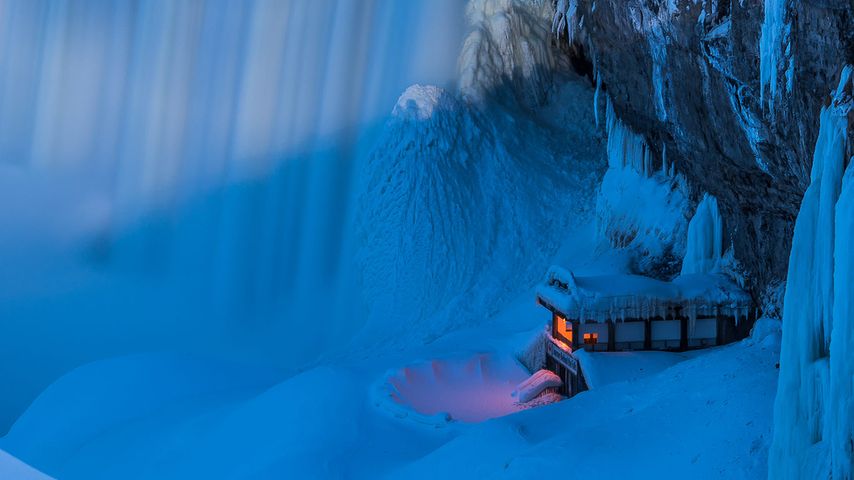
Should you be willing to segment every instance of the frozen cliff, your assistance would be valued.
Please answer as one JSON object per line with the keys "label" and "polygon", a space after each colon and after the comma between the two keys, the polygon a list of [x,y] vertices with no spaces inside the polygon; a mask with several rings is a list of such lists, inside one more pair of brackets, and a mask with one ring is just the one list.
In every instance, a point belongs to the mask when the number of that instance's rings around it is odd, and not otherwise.
{"label": "frozen cliff", "polygon": [[851,3],[844,0],[797,2],[782,0],[753,1],[631,0],[616,2],[585,0],[554,0],[553,32],[556,40],[578,71],[588,74],[592,85],[602,92],[596,108],[604,110],[607,97],[623,123],[645,138],[659,168],[666,153],[666,162],[687,180],[696,201],[704,191],[716,197],[722,216],[728,220],[724,241],[748,272],[748,285],[758,297],[770,283],[785,277],[794,221],[803,193],[808,185],[812,154],[818,135],[819,115],[828,93],[836,87],[843,64],[854,61],[854,20]]}

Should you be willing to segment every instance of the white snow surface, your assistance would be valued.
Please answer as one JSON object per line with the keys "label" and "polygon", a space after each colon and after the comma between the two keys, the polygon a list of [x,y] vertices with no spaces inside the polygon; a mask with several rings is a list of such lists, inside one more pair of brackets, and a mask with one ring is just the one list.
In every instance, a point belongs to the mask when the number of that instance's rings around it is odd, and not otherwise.
{"label": "white snow surface", "polygon": [[0,478],[14,480],[50,480],[50,477],[36,470],[4,451],[0,449]]}
{"label": "white snow surface", "polygon": [[597,478],[634,478],[636,471],[665,471],[674,478],[764,478],[771,423],[771,407],[777,376],[779,332],[769,329],[739,344],[704,351],[669,368],[652,358],[623,372],[607,359],[594,389],[544,408],[529,409],[481,423],[451,422],[438,429],[435,424],[391,415],[385,405],[376,406],[375,381],[387,378],[387,365],[413,365],[430,380],[433,366],[416,359],[437,358],[450,369],[446,378],[471,378],[465,367],[485,353],[500,362],[514,362],[508,356],[542,327],[548,312],[531,301],[532,292],[527,292],[495,318],[490,327],[459,330],[428,345],[413,343],[406,352],[384,348],[371,358],[347,357],[299,373],[272,371],[252,365],[232,366],[197,359],[158,355],[140,355],[87,365],[68,375],[42,394],[0,443],[1,448],[58,479],[132,479],[344,477],[349,478],[485,478],[502,474],[515,478],[530,478],[532,471],[557,471],[568,462],[577,466],[579,475]]}
{"label": "white snow surface", "polygon": [[688,353],[681,353],[648,351],[626,352],[591,352],[581,349],[573,352],[581,365],[585,382],[589,389],[598,389],[608,385],[623,382],[635,382],[663,371],[695,355]]}
{"label": "white snow surface", "polygon": [[[854,267],[850,253],[852,236],[854,163],[844,157],[849,113],[854,107],[852,76],[852,66],[844,67],[839,85],[830,105],[822,110],[809,187],[806,191],[796,223],[789,265],[783,315],[784,330],[780,364],[780,380],[774,412],[775,423],[773,447],[769,457],[770,473],[773,478],[842,478],[850,478],[854,469],[852,450],[854,443],[854,410],[852,406],[852,361],[854,318],[852,306]],[[847,173],[843,170],[848,160]]]}
{"label": "white snow surface", "polygon": [[767,472],[765,458],[771,432],[771,408],[777,374],[775,366],[778,351],[772,343],[746,341],[738,344],[709,350],[650,376],[609,384],[547,407],[529,410],[478,425],[414,462],[393,473],[394,478],[533,478],[548,472],[572,472],[573,478],[647,478],[647,471],[654,478],[729,479],[764,478]]}

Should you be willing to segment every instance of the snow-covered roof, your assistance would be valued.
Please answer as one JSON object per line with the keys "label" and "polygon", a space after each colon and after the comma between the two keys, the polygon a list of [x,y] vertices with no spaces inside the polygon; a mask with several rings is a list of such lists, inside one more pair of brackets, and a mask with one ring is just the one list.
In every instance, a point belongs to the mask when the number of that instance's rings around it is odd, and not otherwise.
{"label": "snow-covered roof", "polygon": [[657,316],[666,317],[671,316],[673,307],[682,307],[688,316],[714,314],[719,312],[736,316],[746,316],[753,301],[742,289],[725,276],[713,273],[693,274],[682,275],[669,282],[638,275],[622,274],[579,277],[560,267],[551,267],[544,282],[536,290],[540,302],[571,319],[590,321],[622,320],[626,318],[648,318]]}

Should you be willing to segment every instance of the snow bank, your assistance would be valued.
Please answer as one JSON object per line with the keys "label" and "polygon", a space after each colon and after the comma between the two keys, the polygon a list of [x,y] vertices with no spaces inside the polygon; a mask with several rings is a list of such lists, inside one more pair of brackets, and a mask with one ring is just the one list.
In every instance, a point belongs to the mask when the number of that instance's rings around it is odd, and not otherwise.
{"label": "snow bank", "polygon": [[585,382],[589,389],[597,389],[612,384],[622,382],[633,382],[656,374],[690,357],[679,353],[650,351],[634,352],[589,352],[583,349],[572,352],[581,364]]}
{"label": "snow bank", "polygon": [[59,475],[59,468],[75,456],[82,447],[99,436],[137,419],[150,416],[169,405],[182,402],[190,398],[221,394],[229,390],[258,388],[272,383],[275,376],[269,371],[248,370],[217,362],[209,362],[177,355],[151,355],[130,356],[102,361],[80,367],[62,377],[42,392],[15,423],[0,445],[26,461],[50,473]]}
{"label": "snow bank", "polygon": [[511,357],[482,354],[472,357],[437,360],[411,365],[392,372],[377,386],[375,404],[397,417],[413,419],[417,422],[440,426],[452,421],[478,422],[515,412],[522,408],[512,394],[516,385],[529,377],[524,368]]}
{"label": "snow bank", "polygon": [[822,110],[809,187],[806,191],[796,223],[788,274],[783,317],[784,330],[780,366],[780,379],[774,413],[775,422],[774,439],[769,460],[771,478],[826,478],[832,472],[833,478],[849,478],[852,474],[854,435],[854,393],[852,389],[854,312],[851,301],[854,263],[850,254],[854,213],[854,162],[850,162],[843,178],[848,116],[854,106],[851,66],[844,68],[839,86],[830,105]]}
{"label": "snow bank", "polygon": [[771,430],[771,410],[778,371],[775,367],[778,351],[753,344],[739,343],[724,347],[712,349],[653,374],[601,386],[545,408],[533,409],[473,426],[441,447],[395,472],[392,476],[402,478],[532,478],[543,472],[572,472],[572,478],[644,478],[725,479],[766,478],[767,468],[765,461]]}
{"label": "snow bank", "polygon": [[135,479],[345,477],[357,445],[357,433],[361,402],[353,401],[352,392],[358,391],[347,370],[320,366],[291,377],[264,369],[160,355],[139,355],[87,365],[62,378],[41,395],[0,442],[2,448],[55,477],[65,479]]}

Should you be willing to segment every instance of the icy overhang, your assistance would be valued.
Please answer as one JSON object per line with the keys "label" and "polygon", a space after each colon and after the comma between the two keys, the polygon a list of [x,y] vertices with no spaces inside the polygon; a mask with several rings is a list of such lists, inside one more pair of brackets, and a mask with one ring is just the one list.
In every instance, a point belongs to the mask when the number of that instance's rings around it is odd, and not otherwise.
{"label": "icy overhang", "polygon": [[551,267],[545,281],[536,290],[539,302],[554,312],[572,320],[604,322],[610,320],[643,319],[658,317],[669,318],[725,315],[738,317],[747,315],[753,304],[750,296],[724,275],[712,273],[682,275],[670,282],[637,275],[623,274],[579,277],[560,267]]}

